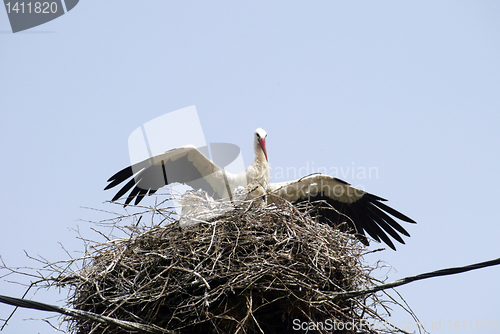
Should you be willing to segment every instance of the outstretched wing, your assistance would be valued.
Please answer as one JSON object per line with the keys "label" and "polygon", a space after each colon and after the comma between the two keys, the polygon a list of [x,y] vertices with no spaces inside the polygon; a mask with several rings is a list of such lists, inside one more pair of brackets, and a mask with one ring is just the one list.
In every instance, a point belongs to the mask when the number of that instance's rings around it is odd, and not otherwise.
{"label": "outstretched wing", "polygon": [[[128,205],[135,197],[135,204],[137,204],[147,195],[153,194],[159,189],[168,184],[176,183],[184,183],[196,189],[202,189],[216,198],[221,198],[227,193],[224,170],[207,158],[208,150],[206,146],[199,149],[191,145],[170,150],[164,153],[145,160],[125,168],[118,172],[108,179],[109,184],[105,188],[105,190],[112,188],[122,183],[131,178],[117,193],[111,201],[114,201],[120,198],[132,189],[127,197],[124,206]],[[233,145],[231,144],[217,144],[220,145]],[[236,155],[236,157],[239,153],[239,147]],[[225,160],[223,164],[228,164]]]}
{"label": "outstretched wing", "polygon": [[365,192],[353,187],[348,183],[330,176],[321,174],[314,174],[295,181],[270,184],[270,190],[276,195],[282,197],[293,203],[312,202],[317,202],[311,213],[323,222],[339,227],[345,231],[352,233],[365,245],[369,245],[365,232],[378,242],[382,241],[395,250],[395,246],[389,236],[401,243],[405,243],[400,235],[411,236],[394,218],[411,223],[416,223],[412,219],[383,203],[385,199]]}

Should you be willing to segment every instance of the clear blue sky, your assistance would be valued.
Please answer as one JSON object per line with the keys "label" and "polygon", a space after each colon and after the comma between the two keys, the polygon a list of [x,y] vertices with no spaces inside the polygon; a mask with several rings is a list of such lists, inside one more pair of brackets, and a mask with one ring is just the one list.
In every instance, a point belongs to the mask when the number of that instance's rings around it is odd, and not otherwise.
{"label": "clear blue sky", "polygon": [[[322,167],[347,173],[338,177],[389,200],[389,204],[418,221],[417,226],[407,226],[412,237],[395,252],[387,250],[366,258],[370,263],[382,259],[396,268],[388,274],[390,280],[446,267],[464,265],[500,257],[498,202],[500,198],[500,1],[312,1],[192,2],[154,1],[132,2],[116,1],[82,1],[65,16],[22,33],[12,34],[5,11],[0,10],[0,148],[1,217],[0,254],[9,266],[37,266],[26,258],[23,250],[55,261],[67,258],[59,242],[73,253],[84,249],[74,230],[79,229],[84,236],[94,237],[86,220],[99,220],[107,216],[82,208],[119,209],[106,203],[114,193],[102,191],[109,176],[129,163],[127,141],[131,132],[142,124],[168,112],[196,104],[207,142],[231,142],[241,147],[246,164],[252,160],[252,132],[260,126],[269,132],[267,147],[276,182],[294,175],[277,175],[278,170]],[[448,328],[458,320],[476,326],[500,318],[500,268],[495,267],[449,277],[417,282],[397,289],[432,333],[458,332]],[[3,333],[53,333],[53,329],[41,321],[22,321],[27,318],[41,318],[51,314],[20,309]],[[20,297],[25,288],[0,280],[0,294]],[[65,295],[40,290],[33,299],[60,304]],[[412,319],[397,309],[390,321],[403,326]],[[377,170],[371,176],[348,173],[348,168]],[[13,308],[0,305],[0,318],[6,318]],[[441,321],[442,331],[432,330],[431,323]],[[20,276],[6,278],[27,282]]]}

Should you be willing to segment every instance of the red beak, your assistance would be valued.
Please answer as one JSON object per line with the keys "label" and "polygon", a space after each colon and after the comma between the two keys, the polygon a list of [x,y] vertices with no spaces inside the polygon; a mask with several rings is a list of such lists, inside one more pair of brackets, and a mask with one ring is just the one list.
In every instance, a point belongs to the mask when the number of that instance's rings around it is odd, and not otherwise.
{"label": "red beak", "polygon": [[265,139],[259,139],[259,143],[265,155],[266,159],[267,162],[268,160],[266,148],[266,144]]}

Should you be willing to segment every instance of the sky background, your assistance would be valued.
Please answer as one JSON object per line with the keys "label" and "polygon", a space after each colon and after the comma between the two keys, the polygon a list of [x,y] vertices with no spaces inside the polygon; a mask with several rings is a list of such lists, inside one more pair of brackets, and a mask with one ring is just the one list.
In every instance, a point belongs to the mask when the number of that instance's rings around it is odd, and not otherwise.
{"label": "sky background", "polygon": [[[82,1],[71,11],[52,22],[12,35],[6,12],[0,9],[0,155],[1,213],[0,254],[8,267],[39,266],[27,258],[24,251],[55,261],[69,258],[59,243],[75,255],[84,249],[77,233],[96,239],[87,220],[101,220],[110,216],[84,207],[123,212],[118,206],[106,203],[115,193],[103,190],[109,177],[129,163],[127,137],[140,125],[171,111],[195,104],[207,142],[228,142],[240,146],[246,165],[253,160],[253,132],[258,126],[268,131],[267,147],[274,181],[290,180],[322,166],[353,185],[390,200],[388,204],[416,220],[419,225],[404,225],[412,236],[395,252],[389,249],[366,257],[368,264],[382,260],[393,266],[388,281],[437,269],[470,264],[500,257],[498,205],[500,180],[500,1],[306,1],[194,2],[155,1],[129,2],[113,0],[105,1]],[[431,333],[472,332],[500,321],[499,266],[457,275],[415,282],[397,289]],[[51,316],[45,312],[18,310],[3,333],[54,333],[53,328],[41,321],[23,320]],[[6,281],[30,282],[28,277],[10,276],[0,280],[0,294],[21,297],[26,288]],[[32,299],[62,305],[66,292],[40,290]],[[396,309],[389,320],[405,329],[413,321],[404,311]],[[0,320],[8,317],[13,307],[0,304]],[[360,173],[371,168],[378,173]],[[381,246],[372,242],[372,250]],[[143,202],[153,204],[153,197]]]}

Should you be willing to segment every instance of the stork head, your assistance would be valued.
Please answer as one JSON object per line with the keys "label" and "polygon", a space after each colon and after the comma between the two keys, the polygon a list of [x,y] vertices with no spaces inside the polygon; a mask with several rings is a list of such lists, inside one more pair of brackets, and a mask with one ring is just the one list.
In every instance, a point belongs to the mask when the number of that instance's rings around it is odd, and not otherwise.
{"label": "stork head", "polygon": [[260,149],[263,152],[267,162],[268,160],[266,146],[266,142],[267,132],[261,128],[257,128],[259,129],[256,129],[254,137],[255,137],[254,142],[254,147],[257,155]]}

